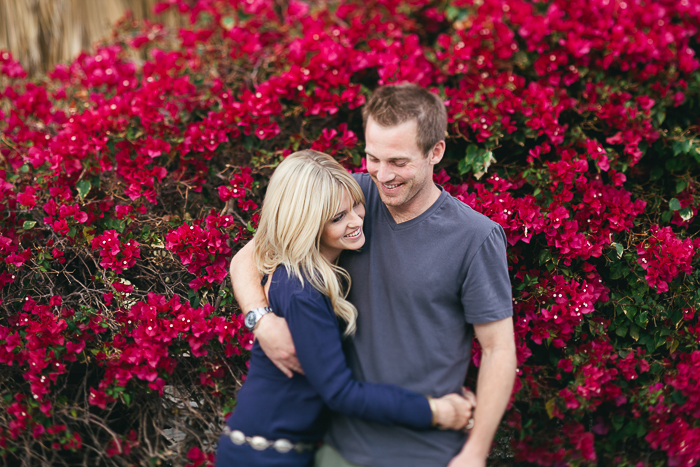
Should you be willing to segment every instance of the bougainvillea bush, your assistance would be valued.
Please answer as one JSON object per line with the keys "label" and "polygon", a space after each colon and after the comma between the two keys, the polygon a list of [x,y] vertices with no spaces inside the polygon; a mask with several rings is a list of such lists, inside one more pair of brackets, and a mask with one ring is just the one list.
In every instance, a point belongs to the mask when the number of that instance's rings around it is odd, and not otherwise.
{"label": "bougainvillea bush", "polygon": [[260,202],[271,171],[290,151],[310,147],[333,154],[351,171],[363,171],[361,107],[376,85],[410,81],[426,86],[444,98],[450,115],[447,154],[434,176],[450,193],[502,225],[508,235],[519,365],[515,393],[496,440],[495,453],[522,465],[693,466],[700,462],[700,297],[698,214],[700,199],[700,74],[697,56],[700,0],[450,0],[340,0],[327,2],[255,0],[170,0],[155,7],[185,14],[192,26],[178,31],[126,19],[117,25],[112,39],[43,77],[30,79],[9,53],[0,50],[0,457],[10,465],[205,465],[210,462],[225,415],[235,409],[235,392],[244,378],[252,336],[245,331],[227,279],[228,260],[254,234]]}

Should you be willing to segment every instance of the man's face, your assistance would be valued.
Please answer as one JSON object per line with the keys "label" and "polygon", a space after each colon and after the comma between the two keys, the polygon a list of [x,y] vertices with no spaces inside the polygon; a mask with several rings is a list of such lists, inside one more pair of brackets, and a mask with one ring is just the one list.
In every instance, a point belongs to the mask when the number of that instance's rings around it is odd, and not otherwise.
{"label": "man's face", "polygon": [[429,188],[433,186],[432,177],[433,167],[442,157],[441,150],[437,161],[432,149],[428,156],[424,155],[416,143],[417,131],[417,120],[408,121],[393,127],[381,127],[369,117],[365,129],[367,168],[369,173],[377,187],[383,202],[391,209],[398,211],[410,211],[413,206],[420,206],[425,197],[429,196]]}

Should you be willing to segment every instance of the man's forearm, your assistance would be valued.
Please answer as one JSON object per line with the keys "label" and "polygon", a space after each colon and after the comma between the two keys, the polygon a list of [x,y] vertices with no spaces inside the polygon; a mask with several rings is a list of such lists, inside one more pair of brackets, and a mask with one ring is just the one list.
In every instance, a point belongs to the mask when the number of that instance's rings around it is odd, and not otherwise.
{"label": "man's forearm", "polygon": [[474,415],[475,422],[463,451],[468,451],[470,456],[474,456],[485,459],[488,455],[492,441],[511,396],[514,382],[517,362],[516,363],[515,348],[506,346],[489,351],[483,351],[477,382],[477,405]]}
{"label": "man's forearm", "polygon": [[242,312],[245,313],[255,308],[267,306],[268,302],[263,288],[261,284],[262,277],[257,268],[254,261],[254,244],[255,240],[253,239],[240,250],[233,258],[230,265],[230,276],[234,295],[239,306]]}
{"label": "man's forearm", "polygon": [[[255,327],[253,333],[258,340],[262,349],[274,364],[288,377],[292,377],[294,372],[304,374],[296,356],[293,341],[286,322],[283,318],[278,317],[273,313],[268,313],[261,317]],[[232,259],[230,267],[230,274],[234,295],[242,312],[246,313],[253,309],[268,306],[268,301],[261,281],[262,277],[255,265],[254,256],[254,240],[250,240]]]}

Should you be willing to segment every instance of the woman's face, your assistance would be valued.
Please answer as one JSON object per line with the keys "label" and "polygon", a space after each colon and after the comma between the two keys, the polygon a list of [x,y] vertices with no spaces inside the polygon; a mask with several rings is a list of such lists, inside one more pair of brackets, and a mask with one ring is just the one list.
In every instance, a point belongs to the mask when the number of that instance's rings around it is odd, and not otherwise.
{"label": "woman's face", "polygon": [[365,212],[364,205],[359,203],[353,205],[352,199],[347,192],[345,192],[339,210],[332,219],[325,224],[321,237],[320,247],[320,251],[322,255],[332,262],[338,257],[343,249],[356,250],[362,247],[365,242],[364,234],[362,229]]}

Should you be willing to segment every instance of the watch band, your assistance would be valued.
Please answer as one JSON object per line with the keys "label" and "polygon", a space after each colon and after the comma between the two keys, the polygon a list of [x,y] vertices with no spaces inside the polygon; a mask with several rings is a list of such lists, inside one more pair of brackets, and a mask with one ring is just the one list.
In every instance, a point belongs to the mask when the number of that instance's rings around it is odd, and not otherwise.
{"label": "watch band", "polygon": [[271,307],[262,307],[253,309],[248,312],[245,317],[244,323],[248,330],[252,332],[262,316],[273,311]]}

